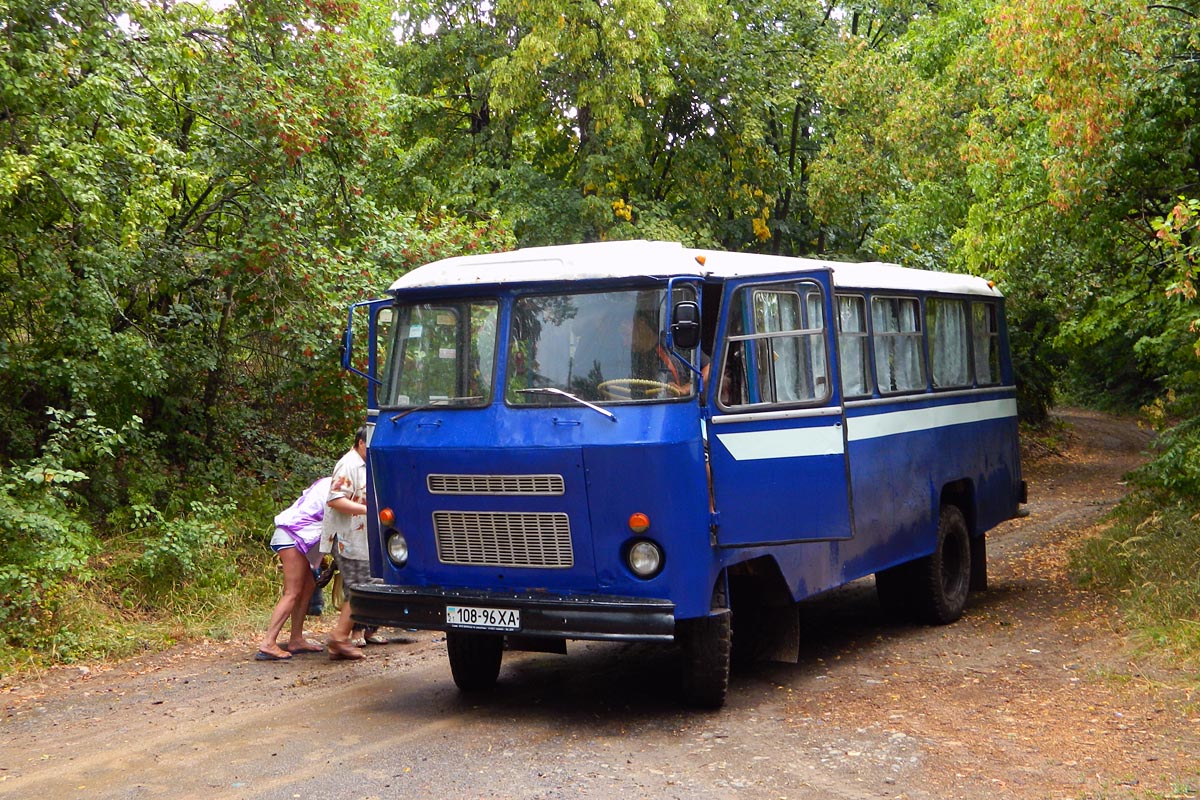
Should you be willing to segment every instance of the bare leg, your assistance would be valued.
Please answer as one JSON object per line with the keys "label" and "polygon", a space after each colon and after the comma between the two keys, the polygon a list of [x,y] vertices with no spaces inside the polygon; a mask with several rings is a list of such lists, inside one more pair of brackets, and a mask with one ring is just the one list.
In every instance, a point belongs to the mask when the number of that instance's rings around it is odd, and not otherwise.
{"label": "bare leg", "polygon": [[300,573],[296,579],[300,585],[299,594],[291,610],[291,633],[288,643],[288,650],[293,653],[302,652],[319,652],[324,649],[318,644],[308,641],[304,636],[303,626],[310,600],[315,588],[315,580],[312,574],[308,559],[301,555],[298,559],[299,564],[296,568]]}
{"label": "bare leg", "polygon": [[329,638],[336,641],[346,642],[349,639],[353,626],[349,601],[343,601],[338,619],[330,632]]}
{"label": "bare leg", "polygon": [[348,596],[344,596],[339,616],[327,639],[327,646],[331,659],[360,659],[364,655],[361,649],[351,644],[349,640],[354,625],[351,615],[351,608]]}
{"label": "bare leg", "polygon": [[[288,652],[279,647],[277,640],[285,621],[291,616],[294,636],[297,628],[294,611],[306,585],[305,582],[307,574],[307,586],[313,586],[307,560],[295,547],[280,550],[278,554],[283,568],[284,578],[284,591],[272,612],[266,633],[260,643],[259,651],[281,658],[290,656]],[[301,615],[300,638],[303,639],[302,632],[303,617]],[[307,593],[311,594],[311,587]]]}
{"label": "bare leg", "polygon": [[348,641],[353,624],[350,614],[350,604],[344,600],[339,618],[327,639],[327,649],[332,660],[351,659],[360,659],[364,657],[363,651]]}

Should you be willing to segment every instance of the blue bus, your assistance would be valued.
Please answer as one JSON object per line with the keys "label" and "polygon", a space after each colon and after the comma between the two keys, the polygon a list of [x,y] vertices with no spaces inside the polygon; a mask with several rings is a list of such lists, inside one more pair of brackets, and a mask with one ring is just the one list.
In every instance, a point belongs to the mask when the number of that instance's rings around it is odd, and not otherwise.
{"label": "blue bus", "polygon": [[[346,332],[345,365],[368,379],[368,506],[372,583],[350,587],[353,618],[361,624],[445,631],[452,678],[464,692],[493,687],[506,649],[565,653],[567,640],[656,641],[679,646],[684,700],[707,708],[724,704],[733,656],[773,643],[796,648],[799,601],[872,574],[883,604],[940,625],[959,619],[971,589],[986,588],[986,531],[1017,514],[1026,492],[1019,461],[1017,409],[1001,293],[981,278],[874,263],[849,263],[691,249],[676,243],[635,241],[549,247],[447,259],[416,268],[394,282],[383,299],[355,305]],[[366,351],[353,356],[354,321],[365,319]]]}

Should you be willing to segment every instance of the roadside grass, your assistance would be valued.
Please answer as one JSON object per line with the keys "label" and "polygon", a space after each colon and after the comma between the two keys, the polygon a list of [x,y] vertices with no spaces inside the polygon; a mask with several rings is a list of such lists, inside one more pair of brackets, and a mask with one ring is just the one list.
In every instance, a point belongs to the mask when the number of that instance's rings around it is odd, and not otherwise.
{"label": "roadside grass", "polygon": [[1195,800],[1200,792],[1200,787],[1186,782],[1182,783],[1176,782],[1169,789],[1162,791],[1140,789],[1141,778],[1134,776],[1130,776],[1124,780],[1105,785],[1099,793],[1087,796],[1093,800],[1107,800],[1119,798],[1126,800],[1133,798],[1137,800]]}
{"label": "roadside grass", "polygon": [[249,643],[261,633],[282,586],[278,559],[268,546],[274,514],[302,489],[313,470],[311,465],[267,478],[254,473],[191,476],[190,483],[182,479],[154,505],[147,502],[117,504],[101,517],[81,494],[43,483],[30,484],[26,475],[9,471],[0,483],[0,539],[8,548],[8,562],[0,561],[0,688],[57,665],[96,663],[162,650],[182,642],[244,638]]}
{"label": "roadside grass", "polygon": [[1071,572],[1080,584],[1108,593],[1116,599],[1124,620],[1150,658],[1167,658],[1193,672],[1193,682],[1200,688],[1200,510],[1179,503],[1164,507],[1147,493],[1134,493],[1116,510],[1113,521],[1099,536],[1084,541],[1072,555]]}
{"label": "roadside grass", "polygon": [[135,536],[118,536],[105,541],[103,551],[91,558],[83,577],[57,585],[26,634],[0,639],[0,686],[58,665],[120,660],[168,648],[180,642],[250,638],[260,632],[281,588],[278,562],[263,538],[233,536],[198,562],[199,570],[182,578],[155,581],[137,572],[147,549]]}

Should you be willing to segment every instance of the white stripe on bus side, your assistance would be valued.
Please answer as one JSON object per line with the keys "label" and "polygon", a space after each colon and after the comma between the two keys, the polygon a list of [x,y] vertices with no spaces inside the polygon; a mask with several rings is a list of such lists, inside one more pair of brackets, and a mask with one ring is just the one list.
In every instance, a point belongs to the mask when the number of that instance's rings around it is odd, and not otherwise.
{"label": "white stripe on bus side", "polygon": [[851,441],[858,441],[995,419],[1013,417],[1017,415],[1016,399],[1010,398],[997,400],[938,406],[928,408],[899,411],[847,419],[847,438]]}
{"label": "white stripe on bus side", "polygon": [[841,455],[844,451],[841,425],[830,425],[821,427],[717,434],[717,438],[729,451],[735,460],[742,461],[810,456]]}
{"label": "white stripe on bus side", "polygon": [[[890,412],[847,419],[847,434],[850,441],[858,441],[995,419],[1015,417],[1017,412],[1015,399],[996,400]],[[717,434],[717,438],[737,461],[743,461],[813,456],[841,455],[844,449],[840,424],[820,427]]]}

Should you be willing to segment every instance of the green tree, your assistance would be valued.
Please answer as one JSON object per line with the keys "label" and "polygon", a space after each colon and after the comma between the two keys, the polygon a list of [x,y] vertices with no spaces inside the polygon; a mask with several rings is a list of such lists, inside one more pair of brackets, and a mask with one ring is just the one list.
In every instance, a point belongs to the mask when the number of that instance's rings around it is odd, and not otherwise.
{"label": "green tree", "polygon": [[903,263],[968,270],[995,278],[1011,298],[1016,320],[1031,337],[1053,329],[1059,354],[1050,360],[1067,364],[1077,392],[1123,404],[1143,402],[1170,383],[1165,369],[1178,345],[1170,308],[1164,297],[1167,276],[1155,249],[1151,219],[1163,216],[1181,189],[1195,182],[1196,144],[1185,121],[1194,111],[1195,72],[1187,57],[1190,25],[1187,9],[1129,5],[1120,1],[1061,4],[960,0],[914,18],[895,39],[848,38],[846,54],[833,66],[824,85],[832,137],[813,169],[813,203],[826,223],[851,235],[840,245]]}
{"label": "green tree", "polygon": [[[392,246],[401,232],[427,227],[390,203],[375,165],[396,159],[387,124],[387,80],[372,56],[387,13],[339,3],[259,2],[217,13],[189,4],[107,6],[95,2],[23,5],[6,24],[2,105],[5,141],[0,173],[5,218],[0,224],[0,278],[5,283],[1,373],[18,397],[0,420],[0,452],[27,457],[36,450],[46,406],[97,410],[105,424],[118,425],[137,413],[178,463],[228,452],[252,429],[281,432],[305,441],[313,430],[342,430],[357,411],[357,388],[339,374],[332,329],[348,303],[390,280]],[[283,400],[294,412],[290,434],[273,412]]]}
{"label": "green tree", "polygon": [[[322,0],[264,0],[216,11],[203,4],[39,0],[0,7],[0,353],[0,457],[16,466],[4,473],[5,561],[25,576],[24,607],[31,609],[81,575],[98,536],[137,531],[130,541],[145,551],[131,580],[193,580],[204,542],[232,542],[229,531],[249,524],[236,501],[266,476],[287,480],[322,459],[322,440],[341,437],[361,416],[361,385],[341,371],[336,345],[348,302],[379,291],[407,266],[444,248],[445,254],[511,245],[505,229],[490,216],[467,223],[435,210],[419,217],[394,204],[383,165],[398,158],[388,130],[390,85],[374,54],[391,35],[388,8]],[[122,432],[102,470],[73,468],[32,493],[26,484],[51,454],[70,465],[92,429]],[[44,535],[33,537],[21,514],[46,521]],[[56,426],[59,419],[88,420],[88,425]]]}
{"label": "green tree", "polygon": [[822,68],[823,44],[833,33],[826,10],[811,2],[761,3],[564,2],[543,0],[488,6],[414,2],[403,4],[398,44],[386,61],[394,66],[406,150],[419,160],[396,165],[410,197],[433,198],[463,214],[503,212],[515,221],[522,243],[539,244],[601,238],[649,237],[800,253],[819,245],[819,235],[807,208],[805,187],[807,164],[817,147],[816,78]]}

